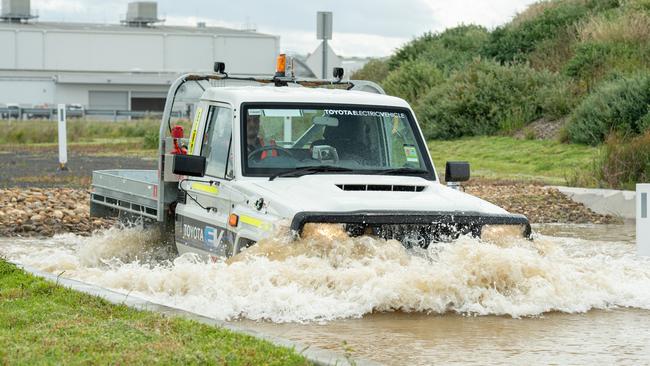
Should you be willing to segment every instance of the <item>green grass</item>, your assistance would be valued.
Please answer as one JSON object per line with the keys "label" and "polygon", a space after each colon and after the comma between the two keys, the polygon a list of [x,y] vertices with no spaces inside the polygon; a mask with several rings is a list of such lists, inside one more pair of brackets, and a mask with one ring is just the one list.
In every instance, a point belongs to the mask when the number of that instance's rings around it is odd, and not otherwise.
{"label": "green grass", "polygon": [[506,179],[539,181],[550,184],[567,184],[567,180],[574,176],[576,169],[583,169],[589,167],[597,153],[599,149],[587,146],[574,144],[564,144],[559,142],[546,140],[521,140],[509,137],[473,137],[449,141],[430,141],[428,145],[439,173],[444,176],[444,165],[446,161],[467,161],[471,164],[473,176],[494,179]]}
{"label": "green grass", "polygon": [[0,364],[23,364],[28,365],[47,364],[195,364],[260,365],[303,365],[308,363],[305,359],[290,349],[279,347],[253,337],[175,317],[169,318],[152,312],[138,311],[122,305],[113,305],[102,299],[70,290],[29,274],[0,259]]}
{"label": "green grass", "polygon": [[[158,131],[161,121],[148,119],[128,121],[110,121],[71,119],[67,121],[67,139],[69,143],[82,142],[91,142],[97,139],[143,138],[152,131]],[[58,139],[58,122],[49,120],[30,120],[26,121],[4,120],[0,122],[0,128],[6,132],[0,135],[0,144],[23,144],[46,143],[56,143]]]}

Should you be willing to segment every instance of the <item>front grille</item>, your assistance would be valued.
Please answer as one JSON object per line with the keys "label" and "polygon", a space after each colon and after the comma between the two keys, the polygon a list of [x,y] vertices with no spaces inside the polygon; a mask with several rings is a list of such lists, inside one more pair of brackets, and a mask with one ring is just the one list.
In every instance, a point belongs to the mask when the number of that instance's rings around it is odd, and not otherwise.
{"label": "front grille", "polygon": [[394,239],[399,241],[407,247],[421,247],[426,249],[431,243],[442,242],[450,242],[457,239],[462,235],[468,235],[479,236],[481,225],[466,223],[433,223],[431,224],[382,224],[378,225],[356,224],[346,224],[346,230],[350,236],[373,235],[386,239]]}
{"label": "front grille", "polygon": [[336,186],[342,190],[347,191],[382,191],[405,192],[422,192],[425,188],[425,186],[413,185],[388,185],[366,184],[337,184]]}

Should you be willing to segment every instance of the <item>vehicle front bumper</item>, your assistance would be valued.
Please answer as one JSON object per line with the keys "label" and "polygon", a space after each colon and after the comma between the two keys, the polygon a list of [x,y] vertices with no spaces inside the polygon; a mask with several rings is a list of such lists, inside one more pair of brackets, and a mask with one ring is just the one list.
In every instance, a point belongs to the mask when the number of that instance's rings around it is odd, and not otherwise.
{"label": "vehicle front bumper", "polygon": [[480,237],[483,226],[488,225],[523,225],[523,236],[531,239],[532,231],[529,221],[525,216],[517,214],[490,214],[474,212],[446,212],[426,211],[422,212],[408,211],[353,211],[351,212],[300,212],[295,215],[291,224],[291,229],[300,235],[305,224],[316,223],[345,224],[347,229],[354,234],[366,233],[368,228],[375,229],[385,232],[384,228],[400,226],[417,228],[417,230],[428,230],[433,233],[444,230],[451,233],[456,237],[460,235],[471,235],[475,237]]}

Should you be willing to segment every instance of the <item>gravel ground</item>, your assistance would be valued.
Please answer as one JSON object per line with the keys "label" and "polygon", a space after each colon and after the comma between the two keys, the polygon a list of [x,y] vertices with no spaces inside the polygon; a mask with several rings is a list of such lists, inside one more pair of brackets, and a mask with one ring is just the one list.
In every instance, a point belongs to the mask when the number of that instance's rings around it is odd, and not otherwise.
{"label": "gravel ground", "polygon": [[528,217],[531,223],[586,223],[603,224],[620,223],[621,219],[608,215],[602,215],[595,213],[583,205],[572,200],[558,190],[538,184],[511,182],[478,181],[472,183],[465,188],[465,192],[478,196],[503,208],[512,213],[522,214]]}
{"label": "gravel ground", "polygon": [[[57,154],[50,151],[23,151],[21,152],[0,152],[0,236],[49,236],[59,233],[71,232],[86,235],[97,229],[104,228],[112,225],[114,221],[91,218],[89,214],[89,187],[92,170],[109,169],[156,169],[156,160],[133,157],[95,156],[86,154],[70,155],[68,172],[57,172]],[[474,180],[465,187],[466,192],[480,197],[500,206],[513,213],[525,214],[533,223],[612,223],[619,222],[617,218],[596,214],[582,205],[571,200],[555,189],[536,184],[516,182],[502,182]]]}
{"label": "gravel ground", "polygon": [[11,189],[0,189],[0,236],[51,236],[55,234],[70,232],[86,235],[95,230],[109,227],[113,225],[113,221],[89,217],[89,191],[81,189],[59,188],[13,188]]}

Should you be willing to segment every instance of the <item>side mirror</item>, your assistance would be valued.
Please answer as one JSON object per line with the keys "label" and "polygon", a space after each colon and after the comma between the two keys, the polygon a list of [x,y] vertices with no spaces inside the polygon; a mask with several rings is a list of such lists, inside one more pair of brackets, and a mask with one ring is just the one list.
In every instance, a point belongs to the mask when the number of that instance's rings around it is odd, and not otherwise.
{"label": "side mirror", "polygon": [[173,173],[179,175],[198,177],[203,177],[205,173],[206,158],[202,156],[189,155],[175,154],[173,161]]}
{"label": "side mirror", "polygon": [[468,181],[470,178],[470,164],[467,162],[446,162],[445,179],[446,183],[456,183]]}

